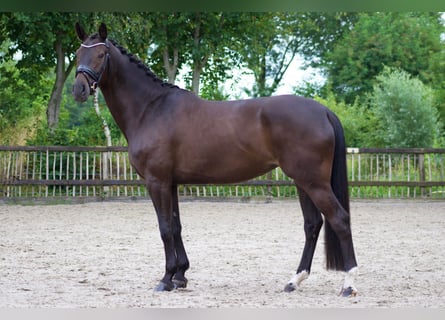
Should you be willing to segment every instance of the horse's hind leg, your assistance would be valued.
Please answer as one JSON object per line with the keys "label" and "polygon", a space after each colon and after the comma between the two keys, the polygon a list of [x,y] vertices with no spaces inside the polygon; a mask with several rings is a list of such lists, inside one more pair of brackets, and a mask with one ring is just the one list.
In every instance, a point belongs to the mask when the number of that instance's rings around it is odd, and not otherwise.
{"label": "horse's hind leg", "polygon": [[297,187],[299,197],[304,219],[305,243],[302,256],[296,273],[290,280],[283,290],[289,292],[293,291],[299,284],[309,276],[311,268],[313,257],[321,227],[322,227],[323,221],[320,211],[319,211],[305,191]]}
{"label": "horse's hind leg", "polygon": [[354,277],[357,271],[357,264],[354,251],[350,223],[350,215],[341,205],[332,190],[329,184],[322,184],[312,184],[305,189],[308,194],[316,206],[322,212],[325,217],[325,222],[329,224],[330,228],[325,228],[325,232],[332,233],[328,229],[332,229],[333,234],[327,234],[325,240],[326,244],[338,242],[338,246],[327,246],[326,251],[328,264],[328,268],[333,269],[342,270],[346,272],[345,280],[341,292],[342,296],[352,296],[358,293],[353,283]]}

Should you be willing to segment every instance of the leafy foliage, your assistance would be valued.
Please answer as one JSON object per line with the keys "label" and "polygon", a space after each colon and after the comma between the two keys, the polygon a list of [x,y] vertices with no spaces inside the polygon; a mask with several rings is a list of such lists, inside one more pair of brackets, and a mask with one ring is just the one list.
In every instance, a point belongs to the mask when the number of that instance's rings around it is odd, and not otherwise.
{"label": "leafy foliage", "polygon": [[377,83],[374,87],[370,100],[377,119],[381,125],[378,128],[379,133],[383,136],[384,147],[432,147],[438,136],[438,132],[439,128],[437,120],[437,111],[433,104],[433,94],[431,89],[425,85],[417,78],[412,78],[405,70],[385,68],[383,72],[377,77]]}
{"label": "leafy foliage", "polygon": [[[61,113],[60,126],[54,130],[49,130],[47,126],[42,121],[36,130],[36,134],[26,141],[28,145],[59,145],[64,146],[68,145],[81,146],[102,146],[106,145],[106,141],[103,130],[101,126],[101,119],[98,118],[92,107],[83,108],[81,115],[78,120],[82,125],[76,125],[71,122],[71,114],[65,110]],[[106,119],[108,124],[112,124],[112,139],[115,145],[125,145],[126,143],[111,115],[107,110],[103,110]]]}
{"label": "leafy foliage", "polygon": [[[6,59],[0,65],[0,144],[21,144],[28,134],[32,131],[36,121],[40,120],[42,112],[45,108],[45,90],[48,90],[50,83],[47,79],[47,74],[40,76],[40,86],[35,86],[28,82],[25,74],[30,70],[26,69],[18,69],[16,61]],[[0,59],[4,59],[2,55],[10,45],[10,41],[5,41],[0,48]]]}
{"label": "leafy foliage", "polygon": [[[63,102],[64,107],[60,115],[60,124],[55,130],[51,130],[47,127],[45,122],[41,122],[36,129],[36,134],[29,138],[27,142],[28,145],[60,145],[89,146],[106,146],[106,138],[102,126],[102,121],[95,112],[92,104],[92,100],[83,104],[74,102],[72,99],[68,99],[68,95]],[[98,100],[102,115],[110,128],[112,141],[114,145],[126,145],[126,141],[108,109],[105,105],[103,98]]]}
{"label": "leafy foliage", "polygon": [[440,35],[444,32],[444,26],[438,13],[393,13],[364,13],[360,15],[358,20],[349,33],[345,33],[344,38],[336,43],[333,50],[325,56],[324,66],[327,72],[329,84],[338,98],[344,100],[348,103],[352,103],[358,97],[363,101],[366,97],[366,93],[371,92],[377,75],[383,71],[384,66],[403,69],[413,76],[418,76],[420,80],[426,83],[431,83],[433,78],[438,77],[444,80],[444,75],[437,73],[439,70],[432,68],[432,59],[437,59],[437,55],[444,50]]}
{"label": "leafy foliage", "polygon": [[235,17],[238,21],[238,30],[234,47],[236,51],[240,54],[242,62],[253,74],[255,81],[252,87],[243,88],[249,97],[270,96],[275,92],[289,66],[296,55],[301,43],[301,39],[298,35],[300,30],[304,29],[305,21],[299,17],[302,14],[294,13],[254,12],[256,13],[243,13]]}
{"label": "leafy foliage", "polygon": [[[251,96],[265,96],[274,94],[295,54],[303,55],[308,65],[322,67],[328,81],[320,86],[307,83],[295,90],[297,94],[314,97],[335,111],[344,124],[348,145],[357,147],[400,146],[398,142],[385,141],[388,115],[378,108],[374,91],[375,86],[383,90],[380,75],[385,66],[404,69],[409,75],[429,86],[423,98],[434,99],[426,102],[436,106],[445,125],[445,77],[444,22],[438,13],[390,13],[300,12],[295,13],[201,12],[143,12],[118,12],[78,13],[48,12],[0,13],[0,134],[0,143],[21,144],[27,136],[31,144],[105,145],[100,121],[88,104],[76,104],[71,96],[72,70],[79,41],[74,32],[74,25],[77,20],[90,32],[95,32],[100,21],[107,23],[110,37],[148,63],[156,74],[174,83],[180,71],[191,70],[185,76],[188,88],[198,90],[201,96],[208,99],[228,99],[228,94],[223,91],[222,84],[236,74],[233,70],[248,69],[254,76],[254,83],[237,83]],[[438,141],[436,124],[415,114],[416,118],[433,131],[423,134],[424,145],[431,145],[431,139]],[[107,109],[103,108],[103,114],[111,127],[114,143],[121,144],[125,142]],[[47,112],[54,109],[61,122],[51,130],[48,130]],[[403,93],[407,95],[411,92],[404,86]],[[397,112],[386,108],[386,113]],[[367,102],[372,92],[371,104]]]}

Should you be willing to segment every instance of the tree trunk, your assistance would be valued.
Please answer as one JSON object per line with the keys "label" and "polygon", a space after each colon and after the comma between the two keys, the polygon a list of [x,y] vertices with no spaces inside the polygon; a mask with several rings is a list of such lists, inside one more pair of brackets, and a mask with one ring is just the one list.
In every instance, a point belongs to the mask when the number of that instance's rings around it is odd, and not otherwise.
{"label": "tree trunk", "polygon": [[178,57],[179,55],[178,48],[173,48],[173,61],[174,62],[170,63],[170,59],[169,52],[167,47],[165,47],[163,53],[163,55],[164,67],[167,73],[169,83],[174,84],[175,82],[176,75],[178,66]]}
{"label": "tree trunk", "polygon": [[[96,113],[98,117],[102,122],[102,126],[106,140],[106,144],[108,147],[112,146],[111,133],[108,125],[105,119],[102,115],[100,111],[98,99],[99,94],[99,90],[96,90],[94,94],[94,108]],[[102,179],[105,180],[109,179],[110,174],[109,169],[109,161],[111,158],[111,152],[102,152]],[[104,196],[108,196],[110,189],[107,185],[103,187]]]}
{"label": "tree trunk", "polygon": [[[106,143],[107,147],[112,147],[111,133],[108,125],[105,118],[102,115],[100,111],[99,104],[98,100],[99,90],[96,90],[94,96],[94,108],[97,115],[102,122],[102,126],[106,139]],[[102,179],[105,180],[109,179],[110,174],[111,175],[109,167],[109,161],[111,158],[111,152],[103,152],[102,155],[103,170],[102,175]],[[103,187],[104,196],[109,196],[110,189],[107,185]]]}
{"label": "tree trunk", "polygon": [[193,39],[194,46],[196,54],[194,55],[193,59],[192,82],[192,91],[197,95],[199,95],[200,83],[200,76],[204,66],[207,62],[209,56],[205,54],[203,58],[199,53],[200,51],[201,39],[201,18],[199,13],[197,13],[196,20],[196,26],[194,30]]}
{"label": "tree trunk", "polygon": [[258,68],[254,71],[255,80],[254,89],[252,90],[253,96],[254,97],[259,97],[268,96],[267,92],[266,91],[266,58],[264,53],[258,60],[259,64]]}
{"label": "tree trunk", "polygon": [[108,147],[112,146],[112,143],[110,130],[105,118],[102,115],[100,111],[98,99],[99,90],[96,90],[94,96],[94,108],[97,115],[102,122],[102,126]]}
{"label": "tree trunk", "polygon": [[60,106],[62,98],[63,87],[67,77],[73,68],[74,66],[74,61],[70,61],[67,69],[65,72],[65,54],[61,43],[57,42],[55,46],[57,58],[56,67],[56,77],[55,81],[50,97],[48,104],[47,111],[47,120],[48,128],[53,132],[56,128],[58,123],[60,111]]}
{"label": "tree trunk", "polygon": [[193,69],[192,76],[192,91],[197,95],[199,95],[200,83],[200,77],[201,69],[195,64]]}

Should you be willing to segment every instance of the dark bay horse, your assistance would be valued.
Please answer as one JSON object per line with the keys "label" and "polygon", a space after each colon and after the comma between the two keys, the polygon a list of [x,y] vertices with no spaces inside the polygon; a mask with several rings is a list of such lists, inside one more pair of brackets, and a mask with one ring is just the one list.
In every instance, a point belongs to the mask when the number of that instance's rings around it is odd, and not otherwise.
{"label": "dark bay horse", "polygon": [[313,256],[320,230],[325,220],[326,265],[328,269],[345,271],[346,277],[340,293],[344,296],[356,295],[357,291],[353,283],[357,268],[350,226],[349,199],[346,171],[346,151],[343,131],[340,121],[329,109],[310,99],[289,95],[233,101],[206,101],[192,93],[160,80],[150,69],[114,41],[107,38],[107,27],[102,23],[98,32],[89,36],[80,25],[76,23],[76,32],[82,43],[77,52],[77,67],[73,93],[77,101],[84,102],[99,86],[114,118],[127,140],[130,160],[136,171],[145,181],[157,215],[161,238],[164,245],[166,263],[164,276],[156,287],[156,291],[168,291],[188,285],[185,273],[189,266],[189,261],[182,241],[177,188],[178,184],[219,184],[239,182],[261,175],[278,166],[295,181],[304,218],[305,244],[300,263],[295,274],[285,287],[285,292],[293,291],[310,273]]}

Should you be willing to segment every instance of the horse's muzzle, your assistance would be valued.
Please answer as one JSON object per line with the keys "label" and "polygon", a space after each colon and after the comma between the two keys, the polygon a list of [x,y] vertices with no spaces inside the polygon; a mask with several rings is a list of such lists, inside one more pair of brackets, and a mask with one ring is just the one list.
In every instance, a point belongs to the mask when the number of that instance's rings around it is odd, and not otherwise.
{"label": "horse's muzzle", "polygon": [[84,76],[83,76],[79,74],[76,78],[72,90],[73,95],[75,100],[79,102],[85,102],[88,98],[90,94],[90,89],[89,85]]}

